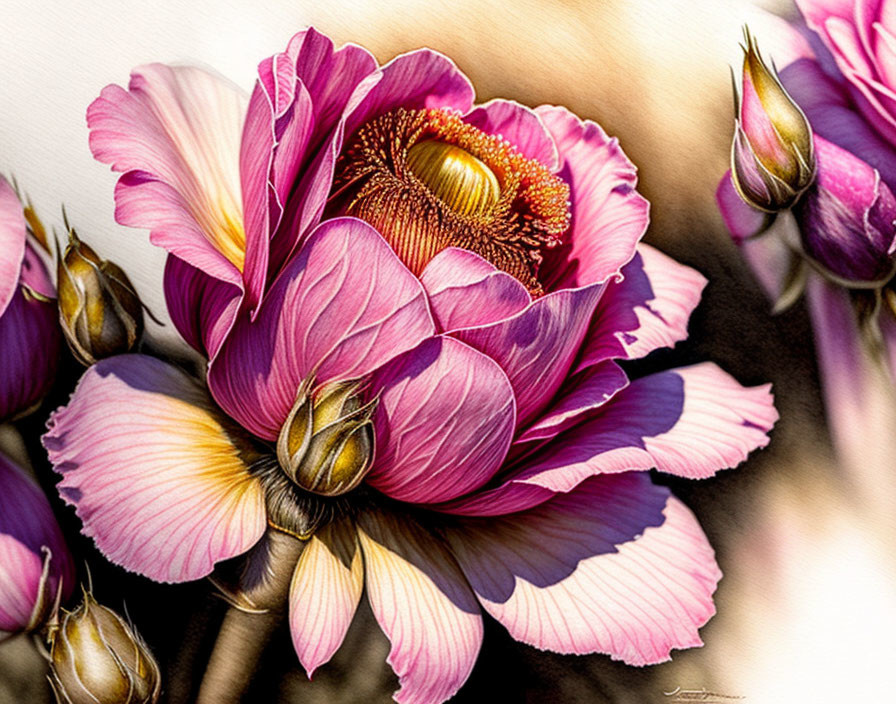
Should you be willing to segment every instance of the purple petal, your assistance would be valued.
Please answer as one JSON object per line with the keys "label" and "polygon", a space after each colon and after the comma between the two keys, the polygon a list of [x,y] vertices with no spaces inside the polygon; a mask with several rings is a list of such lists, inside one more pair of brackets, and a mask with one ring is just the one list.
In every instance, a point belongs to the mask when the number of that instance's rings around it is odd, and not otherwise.
{"label": "purple petal", "polygon": [[[34,615],[40,617],[47,614],[35,614],[35,608],[40,609],[41,601],[47,610],[55,597],[61,579],[63,587],[63,597],[67,597],[74,587],[75,573],[70,554],[47,499],[37,486],[12,462],[0,453],[0,571],[0,631],[13,632],[40,625],[32,621]],[[47,580],[41,593],[41,577],[45,560],[48,555],[50,560]]]}
{"label": "purple petal", "polygon": [[334,523],[318,530],[308,542],[301,555],[292,580],[289,597],[289,620],[293,643],[298,656],[310,679],[317,668],[329,661],[343,641],[359,603],[363,588],[363,565],[356,534],[352,526],[342,523]]}
{"label": "purple petal", "polygon": [[712,549],[692,513],[665,488],[652,486],[646,476],[633,474],[591,479],[572,492],[524,513],[487,521],[468,519],[446,532],[452,550],[485,610],[506,627],[513,638],[541,649],[578,654],[601,652],[632,665],[655,664],[669,659],[671,650],[702,645],[697,631],[715,612],[712,595],[721,576]]}
{"label": "purple petal", "polygon": [[517,427],[524,427],[533,421],[551,401],[565,379],[578,352],[603,289],[599,284],[583,288],[557,291],[537,299],[525,310],[509,319],[488,325],[460,331],[454,334],[463,341],[494,359],[508,375],[517,400]]}
{"label": "purple petal", "polygon": [[506,319],[525,309],[531,302],[531,297],[525,287],[515,278],[499,270],[480,256],[467,250],[451,247],[437,254],[422,272],[421,281],[427,292],[433,315],[440,329],[446,333],[462,328],[484,325]]}
{"label": "purple petal", "polygon": [[6,179],[0,176],[0,316],[3,315],[18,287],[19,275],[25,253],[26,229],[22,206],[15,192]]}
{"label": "purple petal", "polygon": [[555,173],[560,167],[559,154],[553,139],[538,116],[533,110],[514,101],[499,99],[495,99],[477,107],[464,117],[464,121],[478,128],[487,134],[500,135],[505,139],[527,158],[538,161],[550,171]]}
{"label": "purple petal", "polygon": [[559,151],[561,167],[557,174],[570,186],[572,221],[563,244],[546,252],[540,275],[547,290],[581,286],[604,281],[615,273],[634,256],[636,246],[647,228],[649,204],[635,189],[637,178],[635,168],[622,151],[616,139],[610,139],[598,125],[590,121],[582,121],[563,107],[541,106],[536,112],[552,135]]}
{"label": "purple petal", "polygon": [[116,218],[121,224],[151,230],[151,241],[216,278],[239,285],[245,252],[239,177],[239,144],[245,112],[245,99],[240,91],[222,79],[200,69],[154,64],[135,69],[127,91],[116,85],[107,86],[86,111],[93,157],[123,173],[116,188]]}
{"label": "purple petal", "polygon": [[85,372],[68,404],[52,414],[43,441],[55,470],[64,476],[58,490],[83,521],[83,534],[93,537],[99,550],[112,562],[156,580],[166,582],[191,581],[210,574],[215,564],[245,552],[260,539],[267,525],[263,489],[240,457],[245,448],[236,444],[204,389],[179,370],[148,355],[123,355],[102,360]]}
{"label": "purple petal", "polygon": [[393,697],[403,704],[425,704],[444,701],[454,695],[470,674],[482,642],[483,626],[479,606],[457,564],[440,541],[428,534],[416,522],[394,515],[364,512],[359,519],[359,537],[364,556],[367,595],[375,617],[392,644],[387,661],[398,676],[401,688]]}
{"label": "purple petal", "polygon": [[414,349],[388,363],[374,374],[370,382],[371,392],[379,394],[379,402],[373,422],[376,433],[376,463],[365,481],[398,501],[417,503],[446,501],[467,493],[485,484],[501,466],[511,442],[515,423],[515,408],[513,391],[506,376],[498,365],[486,356],[454,339],[439,337],[427,340]]}
{"label": "purple petal", "polygon": [[716,191],[716,200],[723,219],[735,243],[739,245],[761,232],[768,224],[769,214],[752,207],[743,200],[734,186],[730,170],[725,173]]}
{"label": "purple petal", "polygon": [[338,218],[321,223],[271,289],[254,322],[245,313],[238,320],[209,370],[208,381],[213,395],[222,408],[252,433],[268,440],[275,439],[294,402],[296,393],[303,379],[313,371],[317,382],[363,377],[393,357],[412,348],[435,331],[422,287],[373,227],[353,218]]}

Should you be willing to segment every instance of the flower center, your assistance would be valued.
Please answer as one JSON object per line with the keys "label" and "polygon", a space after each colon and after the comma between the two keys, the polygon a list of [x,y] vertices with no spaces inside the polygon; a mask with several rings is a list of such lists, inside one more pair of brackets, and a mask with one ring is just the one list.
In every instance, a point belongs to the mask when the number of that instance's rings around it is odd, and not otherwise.
{"label": "flower center", "polygon": [[527,158],[500,136],[491,135],[463,122],[458,114],[442,110],[396,110],[367,122],[354,134],[337,163],[334,193],[330,200],[330,212],[358,217],[376,227],[408,267],[418,276],[437,253],[452,246],[471,250],[521,281],[535,296],[543,292],[537,274],[543,250],[557,245],[570,224],[569,187],[539,162]]}

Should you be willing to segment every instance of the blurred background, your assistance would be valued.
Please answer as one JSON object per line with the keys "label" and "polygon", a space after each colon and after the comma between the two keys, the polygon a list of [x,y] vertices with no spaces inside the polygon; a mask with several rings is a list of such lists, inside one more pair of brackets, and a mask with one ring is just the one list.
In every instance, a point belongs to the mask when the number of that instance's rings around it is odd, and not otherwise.
{"label": "blurred background", "polygon": [[[495,622],[487,622],[484,648],[473,675],[454,701],[662,703],[676,688],[712,692],[752,704],[891,701],[896,687],[896,558],[892,492],[896,462],[877,462],[856,476],[838,469],[827,438],[808,319],[801,304],[776,318],[725,232],[712,195],[727,163],[733,117],[728,65],[739,66],[741,26],[748,22],[761,45],[771,47],[776,29],[764,10],[793,14],[790,3],[740,0],[439,0],[254,2],[249,0],[98,0],[81,3],[4,0],[0,9],[0,171],[15,176],[46,222],[61,226],[60,203],[87,242],[124,267],[155,315],[165,318],[161,287],[164,254],[143,235],[113,223],[113,174],[89,155],[84,109],[108,82],[126,83],[131,67],[150,61],[204,64],[251,90],[257,61],[281,49],[297,29],[311,23],[340,43],[352,41],[368,47],[381,62],[409,49],[428,46],[449,54],[475,83],[479,101],[505,96],[527,104],[558,103],[602,124],[640,168],[640,191],[652,202],[652,224],[646,240],[705,274],[711,282],[691,323],[691,340],[645,362],[650,369],[713,359],[747,385],[773,381],[781,418],[770,445],[739,468],[702,483],[670,482],[703,523],[725,575],[716,597],[718,614],[702,631],[705,647],[675,654],[670,663],[637,669],[599,657],[558,656],[515,643]],[[99,600],[128,612],[168,673],[164,702],[189,702],[225,607],[203,583],[162,587],[107,565],[80,535],[74,542],[77,555],[90,561]],[[389,645],[364,604],[338,656],[307,683],[284,630],[270,646],[251,696],[251,702],[388,702],[398,683],[385,663]],[[0,704],[51,701],[41,660],[26,637],[0,644]],[[0,443],[22,461],[30,448],[35,475],[49,492],[55,480],[35,447],[27,448],[13,432],[4,431]],[[78,520],[53,497],[66,533],[77,534]],[[153,329],[154,340],[171,347],[179,344],[171,326]],[[65,401],[67,389],[59,389],[43,410]]]}

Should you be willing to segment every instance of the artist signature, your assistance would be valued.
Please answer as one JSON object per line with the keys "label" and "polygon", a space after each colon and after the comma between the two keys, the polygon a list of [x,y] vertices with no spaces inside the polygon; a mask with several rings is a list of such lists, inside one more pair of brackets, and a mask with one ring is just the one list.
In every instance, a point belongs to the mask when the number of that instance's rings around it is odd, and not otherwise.
{"label": "artist signature", "polygon": [[670,701],[675,702],[702,702],[706,704],[723,704],[731,700],[745,700],[744,696],[724,694],[710,691],[704,687],[699,689],[685,689],[680,686],[669,692],[662,692],[666,697],[670,697]]}

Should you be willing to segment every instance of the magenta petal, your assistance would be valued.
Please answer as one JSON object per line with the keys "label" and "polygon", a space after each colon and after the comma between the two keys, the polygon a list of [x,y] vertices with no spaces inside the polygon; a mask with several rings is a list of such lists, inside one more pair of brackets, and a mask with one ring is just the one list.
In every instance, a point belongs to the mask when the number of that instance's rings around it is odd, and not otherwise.
{"label": "magenta petal", "polygon": [[254,322],[245,314],[240,317],[209,370],[208,381],[213,395],[222,408],[252,433],[268,440],[275,439],[295,400],[295,395],[303,379],[313,371],[317,382],[363,377],[393,357],[413,347],[435,331],[422,286],[372,227],[354,218],[336,218],[320,224],[271,289]]}
{"label": "magenta petal", "polygon": [[517,402],[517,426],[527,426],[551,400],[567,376],[587,330],[593,312],[601,296],[604,287],[594,285],[589,287],[553,292],[534,301],[526,310],[507,320],[454,333],[458,338],[494,359],[507,374],[513,387]]}
{"label": "magenta petal", "polygon": [[452,550],[485,610],[505,626],[513,638],[542,649],[577,654],[600,652],[634,666],[668,661],[671,650],[702,645],[697,631],[716,612],[711,597],[721,576],[712,549],[692,513],[665,488],[653,486],[645,475],[632,474],[590,479],[571,493],[527,512],[488,521],[468,519],[446,532]]}
{"label": "magenta petal", "polygon": [[142,355],[123,355],[102,360],[86,370],[68,404],[52,414],[43,441],[55,470],[64,476],[58,490],[83,521],[83,530],[110,561],[158,581],[177,582],[197,579],[209,574],[216,563],[243,553],[259,540],[266,527],[263,488],[241,458],[241,448],[236,445],[204,390],[181,371],[155,358]]}
{"label": "magenta petal", "polygon": [[526,157],[539,162],[552,172],[557,171],[560,167],[558,151],[553,139],[538,116],[533,110],[514,101],[499,99],[495,99],[473,109],[463,120],[488,134],[499,135],[503,137]]}
{"label": "magenta petal", "polygon": [[610,139],[596,123],[581,120],[563,107],[541,106],[536,112],[552,135],[559,151],[561,166],[558,174],[570,187],[572,222],[563,244],[546,252],[540,274],[547,290],[582,286],[603,281],[616,272],[634,256],[636,245],[647,229],[649,204],[635,189],[637,180],[636,169],[624,154],[615,138]]}
{"label": "magenta petal", "polygon": [[21,265],[21,280],[17,272],[15,291],[0,319],[0,403],[0,423],[4,422],[38,403],[53,384],[60,355],[61,339],[58,323],[58,313],[55,300],[45,301],[35,298],[19,284],[23,283],[43,295],[53,290],[44,264],[28,244]]}
{"label": "magenta petal", "polygon": [[496,362],[453,338],[436,337],[425,341],[421,345],[388,363],[374,374],[370,383],[371,393],[378,393],[379,402],[373,422],[376,433],[376,463],[365,481],[396,500],[413,503],[424,503],[450,500],[482,486],[494,475],[504,460],[514,432],[515,408],[513,391],[506,376]]}
{"label": "magenta petal", "polygon": [[237,286],[211,277],[175,256],[169,255],[166,262],[163,283],[168,312],[179,333],[190,345],[208,359],[213,360],[236,318],[241,302],[241,291]]}
{"label": "magenta petal", "polygon": [[26,229],[22,206],[15,192],[6,179],[0,176],[0,315],[1,317],[12,299],[18,285],[19,275],[25,253]]}
{"label": "magenta petal", "polygon": [[472,592],[458,565],[441,542],[425,532],[418,523],[395,515],[365,512],[359,518],[358,532],[364,556],[367,595],[375,618],[391,642],[391,649],[387,660],[399,678],[401,689],[393,695],[401,704],[427,704],[444,701],[453,696],[470,675],[482,641],[483,627],[480,609]]}
{"label": "magenta petal", "polygon": [[480,256],[467,250],[451,247],[437,254],[422,272],[421,281],[427,292],[433,315],[440,329],[445,332],[492,323],[508,318],[523,310],[531,303],[531,297],[525,287],[515,278],[499,270]]}
{"label": "magenta petal", "polygon": [[[42,604],[47,611],[55,598],[58,586],[61,580],[63,599],[70,594],[74,585],[75,573],[70,554],[47,499],[36,485],[16,466],[0,453],[0,571],[0,631],[13,632],[40,625],[31,621],[33,616],[41,617],[47,614],[35,614],[35,609]],[[49,557],[50,563],[43,594],[40,585],[44,562]]]}
{"label": "magenta petal", "polygon": [[154,64],[135,69],[127,91],[115,85],[107,86],[86,111],[93,156],[123,174],[116,188],[116,218],[123,224],[151,230],[151,240],[213,277],[239,284],[244,252],[244,241],[239,176],[239,141],[245,113],[245,99],[240,91],[222,79],[201,69]]}

